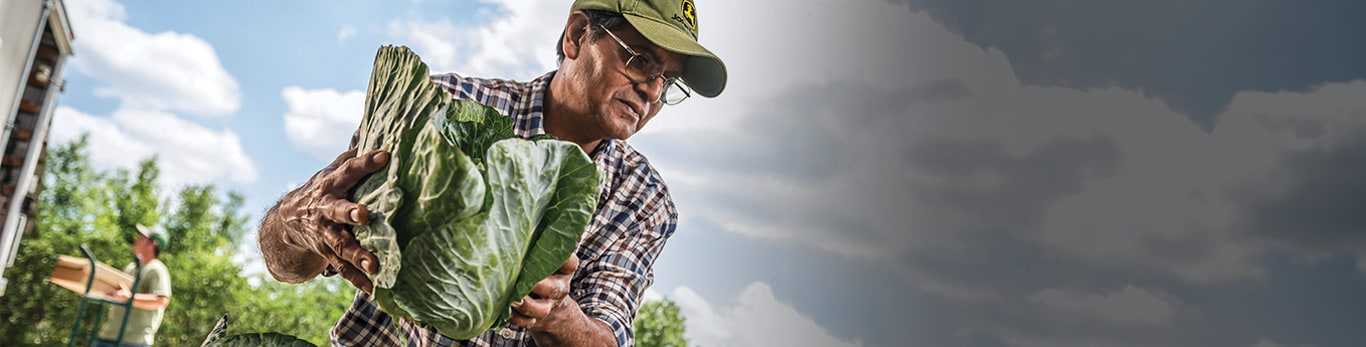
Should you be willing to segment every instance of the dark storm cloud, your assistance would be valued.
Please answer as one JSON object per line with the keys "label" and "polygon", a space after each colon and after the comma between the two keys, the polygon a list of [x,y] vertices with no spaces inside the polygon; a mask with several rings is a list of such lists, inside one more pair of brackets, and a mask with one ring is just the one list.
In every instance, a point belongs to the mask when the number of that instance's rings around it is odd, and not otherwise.
{"label": "dark storm cloud", "polygon": [[[1226,32],[1224,44],[1255,53],[1267,48],[1239,40],[1288,25],[1277,18],[1261,29],[1260,17],[1171,1],[1114,5],[1013,2],[995,5],[947,0],[916,2],[903,18],[886,17],[888,4],[822,28],[834,49],[865,42],[868,61],[849,64],[872,71],[787,83],[760,98],[735,101],[736,127],[660,131],[633,141],[682,180],[671,180],[688,225],[714,229],[754,244],[781,244],[787,255],[751,247],[695,246],[728,254],[755,249],[746,259],[788,264],[771,279],[778,297],[802,298],[792,302],[843,338],[862,336],[869,345],[972,346],[1248,346],[1260,341],[1321,346],[1362,339],[1362,332],[1343,327],[1362,324],[1361,301],[1331,297],[1366,287],[1351,258],[1285,265],[1287,256],[1265,242],[1342,245],[1335,254],[1353,254],[1357,240],[1338,227],[1302,237],[1287,234],[1312,216],[1337,226],[1366,223],[1349,214],[1312,208],[1365,193],[1345,180],[1366,172],[1344,168],[1350,162],[1366,162],[1366,147],[1341,135],[1342,126],[1362,117],[1334,117],[1332,112],[1366,109],[1359,101],[1366,83],[1323,85],[1322,81],[1351,80],[1351,73],[1289,81],[1267,63],[1290,55],[1250,57],[1247,68],[1217,47],[1195,47],[1213,33]],[[713,268],[741,269],[764,266],[718,262]],[[815,65],[798,54],[792,66]],[[1281,6],[1252,3],[1258,12]],[[1217,131],[1206,131],[1218,114]],[[1277,226],[1264,231],[1248,225]]]}
{"label": "dark storm cloud", "polygon": [[911,145],[907,155],[907,169],[938,176],[970,177],[974,175],[989,174],[1000,179],[989,188],[973,187],[959,187],[909,182],[918,198],[946,208],[971,214],[979,220],[1001,223],[990,227],[1003,229],[1014,227],[1036,227],[1045,207],[1059,197],[1080,192],[1082,183],[1091,178],[1112,174],[1118,158],[1115,142],[1107,138],[1078,139],[1072,138],[1054,138],[1029,153],[1018,155],[1009,153],[1000,142],[990,141],[932,140]]}
{"label": "dark storm cloud", "polygon": [[1366,45],[1360,45],[1361,34],[1366,32],[1366,22],[1359,19],[1366,10],[1366,2],[1344,1],[1185,1],[1181,0],[1127,1],[1112,0],[1092,1],[1036,0],[1014,1],[952,0],[892,0],[929,13],[951,30],[962,33],[969,42],[1003,49],[1023,83],[1081,88],[1115,85],[1142,90],[1164,99],[1208,130],[1236,92],[1247,90],[1269,91],[1300,90],[1323,81],[1346,81],[1366,76]]}
{"label": "dark storm cloud", "polygon": [[[797,178],[804,182],[823,179],[848,167],[862,155],[848,151],[848,139],[865,136],[863,132],[877,119],[904,117],[907,106],[918,103],[958,100],[972,96],[961,82],[953,79],[943,79],[898,89],[881,89],[859,84],[839,83],[791,87],[770,98],[752,103],[753,107],[738,112],[745,114],[738,125],[729,131],[680,131],[651,134],[632,141],[646,144],[669,143],[670,150],[650,153],[661,161],[676,162],[695,169],[716,170],[727,173],[778,172],[789,178]],[[886,139],[897,146],[901,139]]]}
{"label": "dark storm cloud", "polygon": [[[1271,178],[1273,184],[1254,190],[1262,192],[1258,196],[1245,204],[1246,227],[1255,235],[1283,243],[1297,250],[1315,254],[1366,252],[1366,128],[1346,130],[1354,135],[1330,147],[1289,152],[1282,155],[1279,173]],[[1306,126],[1298,129],[1317,129],[1318,127]]]}

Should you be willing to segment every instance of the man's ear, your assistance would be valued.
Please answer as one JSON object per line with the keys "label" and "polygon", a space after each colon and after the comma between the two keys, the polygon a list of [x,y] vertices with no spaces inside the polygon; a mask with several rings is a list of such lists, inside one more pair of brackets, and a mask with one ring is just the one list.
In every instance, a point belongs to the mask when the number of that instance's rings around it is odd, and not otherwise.
{"label": "man's ear", "polygon": [[589,21],[587,15],[581,11],[574,11],[568,18],[564,33],[561,38],[563,47],[564,54],[567,59],[577,59],[580,50],[585,42]]}

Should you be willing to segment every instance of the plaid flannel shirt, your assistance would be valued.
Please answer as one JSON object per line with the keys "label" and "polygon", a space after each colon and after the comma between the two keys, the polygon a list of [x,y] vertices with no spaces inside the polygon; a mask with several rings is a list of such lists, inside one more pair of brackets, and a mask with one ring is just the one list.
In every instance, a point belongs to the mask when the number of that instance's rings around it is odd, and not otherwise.
{"label": "plaid flannel shirt", "polygon": [[[580,265],[571,282],[571,297],[577,301],[587,316],[601,320],[611,327],[619,346],[633,346],[633,322],[640,299],[653,280],[652,266],[663,246],[676,228],[677,214],[665,183],[644,157],[623,141],[605,139],[590,155],[597,167],[608,174],[608,180],[601,193],[598,207],[577,250]],[[332,344],[340,346],[394,346],[400,344],[400,335],[412,346],[535,346],[529,331],[515,326],[497,327],[471,340],[455,341],[434,330],[401,319],[396,326],[392,317],[379,310],[376,304],[364,292],[358,291],[353,304],[331,330]],[[515,118],[514,131],[517,137],[526,138],[545,133],[542,120],[544,92],[556,72],[550,72],[529,82],[464,77],[454,74],[432,75],[432,81],[452,94],[452,98],[475,100],[496,109],[503,115]]]}

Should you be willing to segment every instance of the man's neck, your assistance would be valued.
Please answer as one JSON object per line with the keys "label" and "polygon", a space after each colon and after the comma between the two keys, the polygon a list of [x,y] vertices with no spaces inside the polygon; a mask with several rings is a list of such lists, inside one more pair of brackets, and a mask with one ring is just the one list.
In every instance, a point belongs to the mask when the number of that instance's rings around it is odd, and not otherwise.
{"label": "man's neck", "polygon": [[602,139],[579,135],[574,123],[586,113],[586,105],[575,105],[557,97],[557,95],[573,95],[567,78],[556,78],[551,80],[544,99],[545,107],[542,116],[545,132],[562,140],[577,143],[585,153],[589,153],[596,148]]}

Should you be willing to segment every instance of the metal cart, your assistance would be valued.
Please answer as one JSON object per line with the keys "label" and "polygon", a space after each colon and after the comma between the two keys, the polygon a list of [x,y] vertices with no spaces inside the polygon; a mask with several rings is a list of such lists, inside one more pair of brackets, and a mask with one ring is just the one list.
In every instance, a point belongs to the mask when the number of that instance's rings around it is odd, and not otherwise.
{"label": "metal cart", "polygon": [[97,305],[92,311],[95,316],[95,321],[89,328],[86,337],[87,344],[96,338],[96,334],[99,329],[104,310],[110,305],[124,307],[124,314],[116,340],[121,342],[125,333],[127,321],[132,311],[134,299],[140,281],[142,261],[135,261],[134,282],[129,290],[134,294],[126,301],[118,301],[102,296],[91,296],[90,290],[95,280],[97,266],[98,262],[93,254],[86,245],[81,245],[80,250],[90,263],[90,271],[74,322],[69,339],[68,347],[75,346],[77,337],[81,335],[83,317],[88,305]]}

